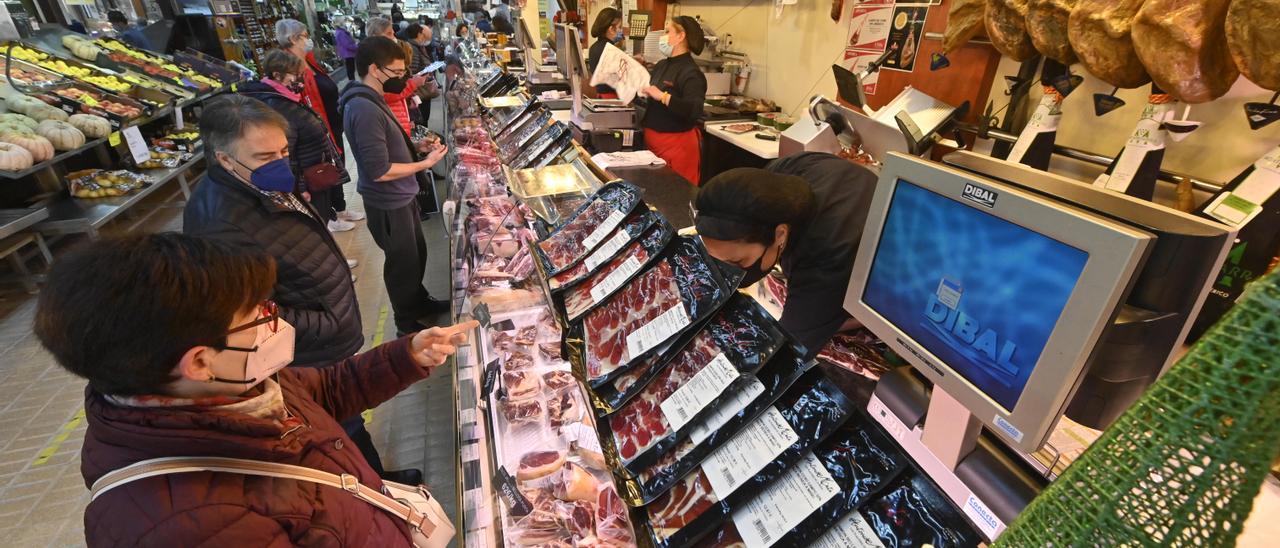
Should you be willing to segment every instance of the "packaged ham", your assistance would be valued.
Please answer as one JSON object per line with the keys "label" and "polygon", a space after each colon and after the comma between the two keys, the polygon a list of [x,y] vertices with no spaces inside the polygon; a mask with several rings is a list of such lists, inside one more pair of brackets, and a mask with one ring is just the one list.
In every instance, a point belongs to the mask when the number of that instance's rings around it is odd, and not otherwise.
{"label": "packaged ham", "polygon": [[[650,227],[643,237],[626,245],[622,252],[613,257],[601,266],[597,266],[592,273],[575,285],[570,286],[559,295],[558,306],[566,322],[573,322],[610,297],[659,255],[676,232],[665,220]],[[574,268],[585,268],[595,254],[608,250],[609,240]]]}
{"label": "packaged ham", "polygon": [[878,425],[870,417],[860,413],[813,453],[840,487],[840,493],[812,513],[777,541],[777,546],[815,546],[826,547],[849,546],[856,533],[848,528],[858,524],[849,522],[858,509],[883,490],[898,476],[909,470],[908,458]]}
{"label": "packaged ham", "polygon": [[961,513],[933,483],[923,473],[913,472],[904,474],[890,484],[881,495],[862,507],[859,513],[871,530],[876,532],[882,544],[891,547],[911,547],[929,544],[939,548],[978,546],[982,539],[969,524]]}
{"label": "packaged ham", "polygon": [[571,267],[593,250],[615,229],[640,202],[640,191],[630,184],[619,181],[601,187],[591,199],[581,206],[561,225],[537,243],[538,257],[545,267],[543,271],[550,277]]}
{"label": "packaged ham", "polygon": [[[846,398],[839,388],[815,370],[751,423],[717,448],[670,489],[649,501],[645,508],[650,539],[656,547],[687,546],[721,528],[730,516],[749,507],[754,498],[765,495],[775,482],[782,481],[796,469],[811,467],[812,451],[840,429],[844,422],[855,413],[853,402]],[[832,479],[823,489],[825,495],[811,508],[798,517],[805,518],[838,492],[838,487]],[[796,524],[792,523],[787,527],[773,530],[780,532],[788,530]]]}
{"label": "packaged ham", "polygon": [[788,340],[776,321],[750,297],[736,292],[725,305],[679,351],[662,353],[670,356],[668,363],[645,373],[648,378],[631,382],[628,391],[636,395],[607,417],[610,431],[620,459],[631,471],[641,470],[656,459],[656,455],[668,451],[708,413],[724,406],[720,400],[733,389],[755,381],[755,375]]}
{"label": "packaged ham", "polygon": [[609,234],[596,250],[574,266],[547,279],[548,287],[553,294],[560,292],[582,281],[598,270],[616,256],[629,244],[642,237],[648,237],[654,231],[650,228],[657,224],[671,227],[659,213],[645,209],[637,209]]}

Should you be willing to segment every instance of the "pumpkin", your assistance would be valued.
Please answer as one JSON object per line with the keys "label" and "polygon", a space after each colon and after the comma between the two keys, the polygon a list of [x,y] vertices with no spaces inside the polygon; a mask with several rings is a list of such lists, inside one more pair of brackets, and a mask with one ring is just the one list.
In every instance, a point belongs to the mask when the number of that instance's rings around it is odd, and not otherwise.
{"label": "pumpkin", "polygon": [[10,112],[29,115],[33,111],[43,108],[50,108],[49,105],[38,99],[23,95],[13,95],[6,99],[6,103]]}
{"label": "pumpkin", "polygon": [[15,144],[0,142],[0,170],[19,171],[31,167],[34,163],[31,153],[25,149]]}
{"label": "pumpkin", "polygon": [[25,127],[29,129],[35,129],[38,124],[37,121],[23,114],[11,113],[0,114],[0,124],[8,124],[17,127]]}
{"label": "pumpkin", "polygon": [[17,145],[29,151],[30,152],[34,162],[42,162],[51,159],[54,155],[54,148],[47,138],[28,132],[23,132],[7,131],[0,134],[0,141]]}
{"label": "pumpkin", "polygon": [[67,48],[75,56],[86,60],[95,61],[101,49],[91,41],[79,36],[73,34],[63,35],[61,42],[63,46]]}
{"label": "pumpkin", "polygon": [[[74,114],[69,117],[68,122],[77,129],[79,129],[87,138],[96,139],[108,137],[112,131],[110,123],[106,118],[97,115],[81,114]],[[0,123],[4,123],[1,118]]]}
{"label": "pumpkin", "polygon": [[62,151],[75,149],[83,145],[86,140],[84,134],[78,129],[66,122],[51,120],[46,120],[39,123],[35,130],[36,134],[48,139],[55,149]]}
{"label": "pumpkin", "polygon": [[37,121],[51,120],[62,121],[67,121],[69,116],[66,112],[58,108],[48,106],[33,110],[26,115]]}

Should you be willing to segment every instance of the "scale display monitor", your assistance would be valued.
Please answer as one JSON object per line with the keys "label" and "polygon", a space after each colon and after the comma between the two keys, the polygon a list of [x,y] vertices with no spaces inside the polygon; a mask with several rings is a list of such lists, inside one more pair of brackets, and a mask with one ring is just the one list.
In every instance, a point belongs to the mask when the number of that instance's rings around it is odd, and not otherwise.
{"label": "scale display monitor", "polygon": [[898,180],[862,300],[1006,409],[1013,409],[1057,324],[1089,257],[1086,252],[914,184]]}
{"label": "scale display monitor", "polygon": [[878,182],[845,303],[846,309],[935,384],[969,409],[972,414],[1018,449],[1037,449],[1058,419],[1084,373],[1092,351],[1123,300],[1153,238],[1152,234],[1017,188],[922,159],[891,152]]}

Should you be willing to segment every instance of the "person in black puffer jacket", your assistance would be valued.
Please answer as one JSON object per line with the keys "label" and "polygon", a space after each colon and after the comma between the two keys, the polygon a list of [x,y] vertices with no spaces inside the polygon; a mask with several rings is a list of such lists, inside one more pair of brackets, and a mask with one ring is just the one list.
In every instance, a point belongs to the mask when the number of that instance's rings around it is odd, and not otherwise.
{"label": "person in black puffer jacket", "polygon": [[[291,163],[282,153],[304,137],[295,138],[288,120],[262,102],[245,94],[220,97],[207,103],[199,126],[210,164],[204,181],[195,189],[184,210],[183,233],[222,240],[272,255],[276,259],[277,273],[272,295],[282,317],[296,329],[293,366],[320,366],[345,359],[357,353],[364,342],[360,311],[348,263],[317,211],[306,202],[290,170],[276,168],[282,162]],[[420,483],[420,471],[386,471],[359,414],[349,417],[337,417],[376,473],[390,480],[413,484]]]}

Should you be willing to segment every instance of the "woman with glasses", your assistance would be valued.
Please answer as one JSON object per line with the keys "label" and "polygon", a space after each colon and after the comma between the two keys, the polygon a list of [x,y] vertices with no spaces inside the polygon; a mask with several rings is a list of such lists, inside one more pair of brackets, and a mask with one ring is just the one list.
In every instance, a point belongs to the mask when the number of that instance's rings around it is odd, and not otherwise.
{"label": "woman with glasses", "polygon": [[[343,150],[343,127],[342,116],[338,110],[339,88],[313,56],[314,42],[307,27],[301,22],[291,19],[278,20],[275,26],[276,37],[282,49],[305,61],[302,97],[307,105],[322,117],[333,141],[342,154]],[[331,203],[336,212],[337,219],[328,226],[332,232],[348,231],[354,228],[353,222],[365,219],[364,213],[348,211],[344,191],[344,185],[336,185],[329,190]],[[345,166],[345,162],[340,162],[339,167]]]}
{"label": "woman with glasses", "polygon": [[[107,474],[142,461],[168,457],[219,457],[295,465],[353,477],[367,487],[382,489],[382,482],[333,418],[353,415],[386,401],[445,362],[475,323],[425,330],[323,368],[284,368],[294,357],[294,329],[266,297],[271,293],[276,266],[268,255],[228,243],[175,234],[159,234],[104,241],[69,254],[54,265],[38,304],[34,329],[42,344],[65,369],[88,380],[84,407],[88,425],[81,454],[83,478],[89,486]],[[85,538],[89,546],[229,546],[338,545],[410,546],[413,542],[404,521],[339,489],[301,481],[203,470],[137,479],[100,494],[85,509]]]}

